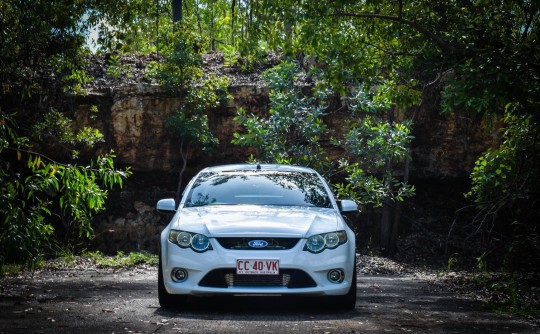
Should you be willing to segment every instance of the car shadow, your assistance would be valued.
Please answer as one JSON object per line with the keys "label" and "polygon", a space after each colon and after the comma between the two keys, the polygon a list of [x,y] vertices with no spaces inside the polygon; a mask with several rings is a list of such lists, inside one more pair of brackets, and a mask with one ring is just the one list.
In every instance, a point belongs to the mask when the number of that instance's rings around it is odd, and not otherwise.
{"label": "car shadow", "polygon": [[306,321],[313,320],[312,316],[316,315],[318,319],[346,319],[358,317],[361,310],[356,309],[352,310],[347,310],[335,308],[328,299],[323,298],[292,296],[228,296],[214,297],[191,297],[186,303],[175,308],[159,308],[155,310],[154,314],[166,317],[179,317],[193,319],[201,318],[206,319],[210,316],[217,320],[235,318],[250,319],[254,321],[258,321],[270,318],[275,321],[277,315],[292,316],[299,321]]}

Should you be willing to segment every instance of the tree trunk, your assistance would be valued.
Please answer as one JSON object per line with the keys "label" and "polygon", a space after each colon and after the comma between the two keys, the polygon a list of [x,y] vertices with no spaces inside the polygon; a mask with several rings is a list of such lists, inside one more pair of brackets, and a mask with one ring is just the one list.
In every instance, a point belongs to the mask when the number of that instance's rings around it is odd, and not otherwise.
{"label": "tree trunk", "polygon": [[380,250],[386,255],[391,247],[390,242],[390,236],[392,229],[392,199],[388,198],[384,200],[382,210],[380,234]]}
{"label": "tree trunk", "polygon": [[178,22],[182,21],[182,0],[172,0],[172,6],[173,18],[173,22]]}
{"label": "tree trunk", "polygon": [[285,45],[285,54],[290,55],[292,55],[292,46],[293,32],[294,18],[291,16],[286,14],[284,18],[284,25]]}
{"label": "tree trunk", "polygon": [[[383,204],[381,221],[380,240],[380,247],[384,254],[388,254],[392,247],[391,244],[392,220],[392,215],[393,201],[390,195],[384,200]],[[387,111],[387,118],[389,123],[392,124],[394,121],[394,112],[392,108]],[[392,159],[388,159],[385,167],[385,171],[391,171],[393,167]],[[392,180],[387,180],[385,185],[388,189],[392,189]]]}
{"label": "tree trunk", "polygon": [[[380,231],[380,247],[383,253],[387,253],[390,247],[390,235],[392,228],[391,212],[392,208],[393,201],[392,201],[391,197],[387,197],[383,202],[382,211]],[[388,160],[385,168],[387,171],[392,169],[392,161]],[[392,187],[391,180],[386,180],[386,187]]]}
{"label": "tree trunk", "polygon": [[[401,221],[402,203],[398,201],[395,207],[392,229],[390,237],[389,248],[389,254],[393,254],[398,251],[397,246],[397,239],[399,234],[399,230],[401,225]],[[410,163],[411,157],[407,156],[405,161],[403,181],[406,185],[408,183],[410,171]],[[416,107],[411,117],[412,122],[414,123],[416,116],[419,107]],[[401,0],[400,3],[401,6]]]}
{"label": "tree trunk", "polygon": [[181,140],[180,145],[180,152],[182,160],[182,166],[179,173],[177,188],[175,196],[175,201],[177,206],[180,202],[182,193],[183,179],[183,175],[185,171],[187,165],[188,157],[188,147],[184,148],[184,140]]}
{"label": "tree trunk", "polygon": [[199,34],[202,35],[201,15],[200,14],[198,1],[196,1],[195,4],[195,11],[197,19],[197,23]]}
{"label": "tree trunk", "polygon": [[[402,202],[398,201],[395,206],[393,223],[391,232],[390,237],[389,248],[388,250],[389,254],[394,254],[398,251],[397,246],[397,240],[401,223]],[[408,179],[410,170],[410,159],[411,158],[407,157],[405,162],[404,179],[404,184],[408,183]]]}
{"label": "tree trunk", "polygon": [[156,28],[155,37],[156,54],[159,60],[159,13],[160,15],[159,8],[159,0],[156,0],[156,11],[155,30]]}
{"label": "tree trunk", "polygon": [[235,14],[236,0],[233,0],[231,6],[231,40],[233,43],[234,46],[234,37],[235,33],[234,32],[235,18]]}
{"label": "tree trunk", "polygon": [[215,37],[215,15],[216,17],[215,10],[215,5],[212,1],[211,5],[211,9],[210,26],[210,35],[211,47],[211,51],[215,52],[216,51],[216,47],[215,42],[216,42]]}

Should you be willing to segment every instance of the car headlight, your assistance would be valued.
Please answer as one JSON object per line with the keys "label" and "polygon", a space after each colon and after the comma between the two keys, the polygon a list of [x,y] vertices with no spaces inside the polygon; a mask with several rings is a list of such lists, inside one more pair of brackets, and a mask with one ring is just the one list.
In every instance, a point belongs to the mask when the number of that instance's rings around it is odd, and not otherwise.
{"label": "car headlight", "polygon": [[204,252],[208,250],[212,250],[209,238],[205,235],[197,233],[193,233],[185,231],[175,230],[170,230],[169,233],[168,240],[182,248],[190,248],[196,252]]}
{"label": "car headlight", "polygon": [[326,249],[332,249],[336,248],[340,245],[344,244],[347,240],[347,236],[345,231],[339,231],[335,232],[332,232],[310,236],[307,240],[303,251],[308,251],[312,253],[319,253]]}

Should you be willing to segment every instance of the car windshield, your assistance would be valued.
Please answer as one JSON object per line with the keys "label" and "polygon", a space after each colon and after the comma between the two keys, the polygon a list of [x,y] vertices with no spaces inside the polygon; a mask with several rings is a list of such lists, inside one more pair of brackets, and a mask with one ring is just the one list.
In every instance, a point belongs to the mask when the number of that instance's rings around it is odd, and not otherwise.
{"label": "car windshield", "polygon": [[251,171],[247,172],[203,173],[195,180],[185,203],[187,207],[214,205],[233,205],[242,204],[265,205],[323,207],[331,208],[331,200],[320,178],[316,174],[300,172]]}

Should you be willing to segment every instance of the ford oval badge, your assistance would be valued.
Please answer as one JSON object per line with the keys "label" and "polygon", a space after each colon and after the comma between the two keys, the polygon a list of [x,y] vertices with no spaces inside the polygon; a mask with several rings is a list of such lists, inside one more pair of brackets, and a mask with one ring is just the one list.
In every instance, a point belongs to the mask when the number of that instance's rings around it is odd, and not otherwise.
{"label": "ford oval badge", "polygon": [[268,246],[268,242],[264,240],[252,240],[248,242],[248,245],[253,248],[264,248]]}

